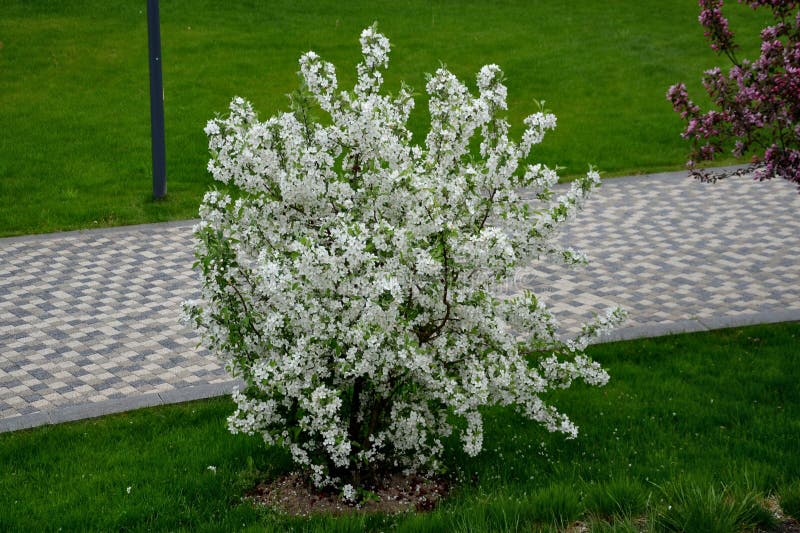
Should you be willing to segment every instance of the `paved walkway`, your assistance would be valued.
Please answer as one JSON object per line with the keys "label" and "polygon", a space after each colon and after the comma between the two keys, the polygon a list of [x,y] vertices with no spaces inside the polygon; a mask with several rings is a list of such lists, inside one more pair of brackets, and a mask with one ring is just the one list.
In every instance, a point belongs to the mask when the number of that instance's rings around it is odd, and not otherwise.
{"label": "paved walkway", "polygon": [[[215,359],[197,347],[197,335],[179,323],[181,301],[196,296],[199,283],[192,269],[191,221],[4,239],[0,239],[0,432],[82,418],[134,408],[224,394],[233,384]],[[759,184],[747,178],[732,178],[713,185],[694,182],[680,172],[607,180],[563,237],[590,256],[591,266],[581,270],[536,264],[514,278],[512,289],[531,288],[549,300],[567,331],[574,331],[581,320],[615,302],[629,310],[631,319],[612,338],[630,338],[754,323],[800,319],[800,195],[783,179]]]}

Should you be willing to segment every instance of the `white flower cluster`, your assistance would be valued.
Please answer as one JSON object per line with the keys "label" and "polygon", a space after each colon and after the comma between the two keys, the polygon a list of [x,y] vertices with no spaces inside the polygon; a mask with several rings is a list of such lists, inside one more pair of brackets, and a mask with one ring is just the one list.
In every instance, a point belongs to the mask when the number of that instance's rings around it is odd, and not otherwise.
{"label": "white flower cluster", "polygon": [[[581,253],[557,246],[555,232],[578,208],[600,181],[593,170],[557,199],[551,190],[559,176],[542,164],[524,164],[531,150],[556,123],[555,116],[541,111],[525,119],[526,130],[519,143],[508,138],[509,124],[498,114],[507,108],[501,69],[495,65],[484,66],[477,76],[478,96],[442,67],[427,81],[431,126],[423,146],[413,144],[406,123],[415,102],[405,87],[393,97],[380,93],[390,42],[372,27],[361,34],[363,58],[353,92],[339,90],[334,66],[310,51],[299,59],[304,88],[293,99],[293,110],[259,122],[250,104],[238,97],[231,102],[229,116],[209,121],[210,171],[228,192],[208,192],[200,209],[201,222],[195,227],[197,265],[203,277],[202,298],[185,306],[190,318],[202,331],[205,344],[223,358],[230,373],[243,378],[247,386],[233,395],[238,408],[228,421],[231,431],[262,435],[266,443],[284,446],[318,485],[335,484],[351,499],[360,477],[379,468],[436,469],[454,418],[465,423],[459,434],[467,454],[480,453],[483,440],[482,406],[510,405],[550,430],[576,436],[577,429],[567,417],[539,399],[543,392],[581,379],[593,385],[604,385],[609,375],[582,353],[588,339],[622,320],[623,313],[616,309],[586,327],[581,338],[562,343],[554,318],[532,293],[502,298],[499,290],[519,266],[541,257],[569,263],[586,262]],[[533,189],[540,201],[533,205],[518,200],[519,188]],[[309,118],[316,105],[331,116],[320,123]]]}

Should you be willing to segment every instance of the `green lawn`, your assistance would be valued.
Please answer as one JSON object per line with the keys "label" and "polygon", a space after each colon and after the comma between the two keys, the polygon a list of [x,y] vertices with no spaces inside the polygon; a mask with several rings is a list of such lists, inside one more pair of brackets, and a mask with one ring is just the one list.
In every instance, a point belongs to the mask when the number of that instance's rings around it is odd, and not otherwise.
{"label": "green lawn", "polygon": [[[297,58],[311,48],[338,65],[343,86],[351,82],[358,57],[358,32],[376,20],[394,47],[386,85],[395,89],[403,79],[422,93],[425,75],[444,63],[460,76],[471,79],[483,63],[498,63],[507,73],[512,123],[518,125],[542,98],[559,119],[559,127],[536,152],[541,161],[566,166],[565,175],[583,173],[590,163],[611,175],[682,168],[687,147],[679,136],[682,125],[664,97],[673,82],[684,81],[699,95],[701,71],[723,61],[706,48],[695,2],[654,0],[546,2],[513,1],[491,4],[481,1],[329,1],[215,2],[204,0],[176,0],[161,2],[167,148],[168,198],[155,204],[151,199],[147,41],[145,3],[110,0],[38,1],[0,0],[0,236],[194,217],[201,195],[209,186],[204,123],[216,113],[223,113],[234,94],[251,99],[264,117],[286,107],[286,95],[296,87]],[[731,23],[747,49],[755,46],[764,15],[735,4],[730,6]],[[418,138],[422,136],[428,112],[420,96],[412,122]]]}
{"label": "green lawn", "polygon": [[[97,419],[0,435],[0,530],[176,530],[199,531],[263,530],[360,531],[366,529],[409,531],[527,531],[552,528],[579,518],[604,531],[616,511],[616,531],[631,531],[637,517],[673,513],[723,494],[723,483],[730,491],[705,516],[718,520],[723,506],[751,495],[786,494],[786,503],[800,508],[800,323],[785,323],[598,345],[588,351],[609,370],[613,380],[604,388],[576,387],[552,399],[582,427],[579,438],[569,441],[500,408],[487,413],[485,451],[476,458],[467,457],[450,441],[446,458],[452,474],[463,480],[449,499],[433,514],[422,515],[297,519],[282,517],[241,502],[241,494],[258,479],[268,479],[292,467],[283,452],[263,448],[258,439],[227,434],[223,420],[233,409],[227,398],[142,410]],[[680,491],[691,495],[681,508]],[[704,525],[693,530],[712,531]]]}

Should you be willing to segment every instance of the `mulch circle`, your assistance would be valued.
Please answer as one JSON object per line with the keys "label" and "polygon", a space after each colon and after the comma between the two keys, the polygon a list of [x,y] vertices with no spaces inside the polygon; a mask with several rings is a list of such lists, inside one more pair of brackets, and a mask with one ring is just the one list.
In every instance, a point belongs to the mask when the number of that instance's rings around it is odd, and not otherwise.
{"label": "mulch circle", "polygon": [[449,493],[450,485],[446,480],[439,478],[428,479],[418,475],[406,475],[396,474],[383,478],[368,489],[375,496],[358,503],[345,502],[338,492],[322,490],[312,487],[300,473],[293,472],[268,483],[260,483],[244,496],[257,505],[267,506],[285,514],[296,516],[306,516],[314,514],[340,515],[358,513],[374,513],[395,514],[409,512],[425,512],[433,510],[442,499]]}

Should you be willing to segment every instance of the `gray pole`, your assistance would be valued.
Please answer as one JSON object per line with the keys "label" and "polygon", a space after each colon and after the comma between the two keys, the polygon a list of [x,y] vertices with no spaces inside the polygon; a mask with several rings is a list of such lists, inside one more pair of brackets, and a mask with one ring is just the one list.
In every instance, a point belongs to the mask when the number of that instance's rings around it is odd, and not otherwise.
{"label": "gray pole", "polygon": [[147,0],[148,35],[149,55],[151,121],[153,185],[153,195],[155,199],[163,198],[166,194],[166,177],[163,93],[159,11],[158,0]]}

